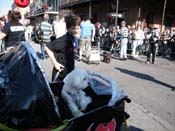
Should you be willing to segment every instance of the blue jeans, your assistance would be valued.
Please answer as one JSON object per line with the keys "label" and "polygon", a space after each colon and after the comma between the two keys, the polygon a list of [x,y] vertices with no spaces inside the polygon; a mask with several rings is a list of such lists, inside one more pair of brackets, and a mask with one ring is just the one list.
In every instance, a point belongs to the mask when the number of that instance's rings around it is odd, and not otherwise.
{"label": "blue jeans", "polygon": [[121,39],[121,44],[120,55],[120,59],[127,58],[127,48],[128,38],[125,38]]}
{"label": "blue jeans", "polygon": [[41,56],[42,54],[41,58],[44,59],[46,58],[45,51],[45,47],[47,43],[46,42],[42,42],[40,43],[41,51]]}

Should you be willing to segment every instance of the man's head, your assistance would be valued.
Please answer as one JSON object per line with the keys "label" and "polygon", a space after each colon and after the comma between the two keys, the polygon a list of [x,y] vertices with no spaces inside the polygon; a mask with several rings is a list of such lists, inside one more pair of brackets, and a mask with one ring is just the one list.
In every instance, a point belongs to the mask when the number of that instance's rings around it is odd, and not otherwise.
{"label": "man's head", "polygon": [[43,20],[48,22],[49,18],[45,16],[44,18],[45,19]]}
{"label": "man's head", "polygon": [[121,27],[125,27],[126,26],[126,22],[124,21],[125,20],[121,21]]}
{"label": "man's head", "polygon": [[62,14],[59,15],[59,20],[64,20],[64,15]]}
{"label": "man's head", "polygon": [[69,17],[65,17],[67,18],[65,19],[67,31],[74,37],[79,37],[80,35],[80,28],[81,18],[78,16],[67,16]]}
{"label": "man's head", "polygon": [[17,21],[21,19],[21,17],[22,17],[20,12],[16,11],[12,11],[11,16],[12,21]]}

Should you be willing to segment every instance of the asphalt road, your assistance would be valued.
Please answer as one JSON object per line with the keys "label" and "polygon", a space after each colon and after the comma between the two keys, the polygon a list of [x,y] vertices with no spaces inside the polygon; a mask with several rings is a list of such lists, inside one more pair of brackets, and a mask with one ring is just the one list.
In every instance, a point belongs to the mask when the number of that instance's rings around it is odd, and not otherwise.
{"label": "asphalt road", "polygon": [[[157,64],[145,64],[146,58],[145,56],[139,56],[137,60],[129,59],[126,61],[120,61],[117,56],[112,58],[111,62],[112,63],[108,64],[101,62],[99,65],[93,64],[88,65],[87,63],[83,62],[76,62],[76,67],[87,69],[93,71],[99,72],[115,80],[119,86],[119,87],[123,89],[127,95],[131,98],[136,108],[139,108],[148,114],[151,114],[151,117],[156,121],[163,127],[162,131],[165,129],[170,130],[166,128],[170,126],[172,130],[175,130],[175,91],[172,91],[172,87],[175,86],[175,61],[171,61],[158,57],[157,60]],[[45,73],[46,77],[50,82],[51,78],[52,65],[49,59],[41,60],[41,65],[42,63]],[[40,54],[39,45],[33,43],[32,45],[36,51],[39,56]],[[151,131],[150,128],[147,131]],[[138,117],[143,117],[141,116],[135,116]],[[128,108],[130,108],[128,104]],[[133,112],[128,112],[131,113]],[[146,125],[149,126],[151,125]],[[137,130],[140,131],[142,130]]]}

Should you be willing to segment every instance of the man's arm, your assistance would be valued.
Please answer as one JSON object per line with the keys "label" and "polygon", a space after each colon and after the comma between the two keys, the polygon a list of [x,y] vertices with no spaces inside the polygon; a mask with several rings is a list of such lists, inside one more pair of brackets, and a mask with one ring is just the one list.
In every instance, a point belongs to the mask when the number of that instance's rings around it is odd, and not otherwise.
{"label": "man's arm", "polygon": [[91,36],[92,43],[94,41],[95,33],[95,27],[92,23],[92,38]]}
{"label": "man's arm", "polygon": [[1,40],[5,38],[6,36],[6,34],[2,32],[0,32],[0,38]]}
{"label": "man's arm", "polygon": [[60,73],[64,68],[64,66],[62,64],[58,63],[55,57],[53,52],[46,46],[45,49],[47,53],[50,58],[52,63],[56,70],[58,70]]}

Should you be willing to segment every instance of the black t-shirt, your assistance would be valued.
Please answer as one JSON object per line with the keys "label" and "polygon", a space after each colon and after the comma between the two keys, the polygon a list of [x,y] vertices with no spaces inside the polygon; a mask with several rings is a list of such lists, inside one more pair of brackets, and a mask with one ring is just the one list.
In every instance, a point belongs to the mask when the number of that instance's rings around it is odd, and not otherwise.
{"label": "black t-shirt", "polygon": [[14,46],[18,44],[19,41],[25,41],[24,32],[24,28],[22,24],[16,21],[12,21],[6,24],[5,25],[2,30],[2,32],[6,34],[7,35],[5,39],[6,39],[6,47]]}
{"label": "black t-shirt", "polygon": [[[53,52],[55,57],[57,61],[65,67],[64,71],[60,73],[59,78],[61,80],[63,80],[65,76],[73,70],[75,66],[74,63],[74,39],[71,35],[67,33],[68,34],[66,34],[59,38],[55,40],[50,43],[47,44],[47,47]],[[52,79],[53,79],[56,73],[56,71],[57,70],[53,69]]]}

